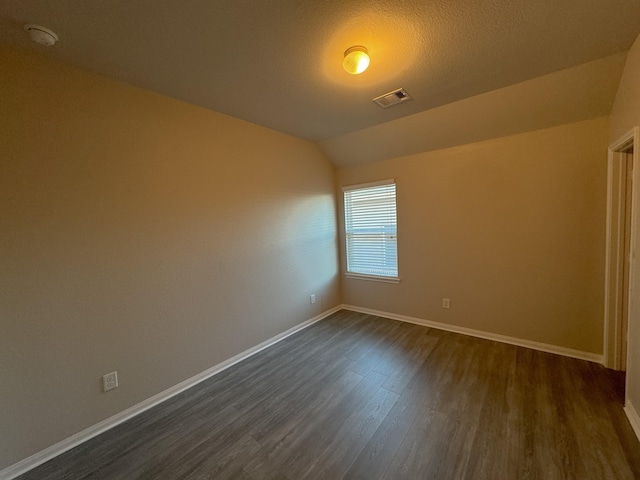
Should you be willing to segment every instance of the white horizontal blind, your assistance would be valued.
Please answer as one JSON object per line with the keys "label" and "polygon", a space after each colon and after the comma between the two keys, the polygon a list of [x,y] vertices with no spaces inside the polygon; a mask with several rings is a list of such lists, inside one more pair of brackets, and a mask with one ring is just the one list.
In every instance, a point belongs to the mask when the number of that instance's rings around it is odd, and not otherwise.
{"label": "white horizontal blind", "polygon": [[357,187],[345,189],[344,194],[347,266],[347,272],[375,276],[398,277],[397,246],[396,187],[394,182],[385,184],[359,188]]}

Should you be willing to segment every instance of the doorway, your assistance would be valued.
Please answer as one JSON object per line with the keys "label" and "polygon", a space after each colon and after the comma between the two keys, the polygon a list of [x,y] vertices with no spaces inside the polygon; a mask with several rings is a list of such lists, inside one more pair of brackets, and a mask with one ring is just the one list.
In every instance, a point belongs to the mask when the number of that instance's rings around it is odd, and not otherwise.
{"label": "doorway", "polygon": [[625,371],[627,364],[627,345],[629,321],[638,305],[632,303],[632,294],[634,285],[633,268],[635,233],[637,227],[633,214],[637,207],[636,197],[640,186],[638,179],[639,165],[633,165],[637,162],[638,134],[637,128],[629,132],[609,147],[608,169],[606,259],[605,284],[605,312],[604,355],[605,367]]}

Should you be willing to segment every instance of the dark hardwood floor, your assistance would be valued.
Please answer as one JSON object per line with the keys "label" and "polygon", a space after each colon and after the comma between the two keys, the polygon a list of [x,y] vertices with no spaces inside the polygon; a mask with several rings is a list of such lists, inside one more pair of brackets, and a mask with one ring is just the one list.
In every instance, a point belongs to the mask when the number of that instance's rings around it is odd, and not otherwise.
{"label": "dark hardwood floor", "polygon": [[623,412],[623,376],[596,364],[343,310],[148,411],[25,474],[20,479],[298,479],[546,479],[640,479],[640,445]]}

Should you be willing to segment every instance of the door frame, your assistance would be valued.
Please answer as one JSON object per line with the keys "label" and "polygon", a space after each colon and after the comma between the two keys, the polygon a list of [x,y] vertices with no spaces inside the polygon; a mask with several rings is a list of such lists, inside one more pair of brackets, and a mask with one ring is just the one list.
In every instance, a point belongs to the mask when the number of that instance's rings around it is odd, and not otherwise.
{"label": "door frame", "polygon": [[633,148],[632,161],[631,217],[630,240],[629,244],[630,256],[628,275],[628,297],[627,322],[635,321],[638,316],[636,310],[640,307],[639,302],[634,302],[633,297],[634,262],[638,223],[637,218],[640,206],[638,201],[640,186],[640,166],[638,162],[640,145],[640,127],[634,127],[609,146],[608,151],[607,178],[606,243],[605,270],[604,327],[603,355],[605,367],[617,370],[625,369],[627,358],[622,358],[621,343],[623,315],[621,304],[624,262],[624,248],[625,236],[620,234],[624,229],[625,219],[620,207],[626,200],[626,187],[621,189],[621,183],[626,177],[622,172],[622,155]]}

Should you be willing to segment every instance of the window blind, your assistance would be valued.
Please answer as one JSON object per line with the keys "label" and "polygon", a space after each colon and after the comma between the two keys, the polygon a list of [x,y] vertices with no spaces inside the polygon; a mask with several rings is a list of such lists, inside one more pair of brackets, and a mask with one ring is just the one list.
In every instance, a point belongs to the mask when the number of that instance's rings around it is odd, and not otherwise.
{"label": "window blind", "polygon": [[352,273],[373,276],[398,277],[397,242],[396,189],[396,184],[392,183],[376,184],[369,186],[344,187],[347,272]]}

